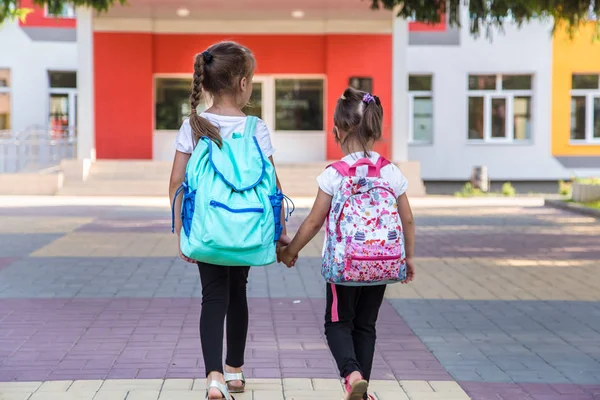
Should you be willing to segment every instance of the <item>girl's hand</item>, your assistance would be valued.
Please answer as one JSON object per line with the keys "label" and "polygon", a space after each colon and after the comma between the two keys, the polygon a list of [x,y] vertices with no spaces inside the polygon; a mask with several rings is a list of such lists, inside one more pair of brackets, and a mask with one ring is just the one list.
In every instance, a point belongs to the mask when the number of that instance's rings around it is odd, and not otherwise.
{"label": "girl's hand", "polygon": [[409,283],[414,280],[416,271],[414,264],[414,262],[412,258],[407,258],[406,261],[407,274],[407,278],[402,283],[406,284]]}
{"label": "girl's hand", "polygon": [[196,261],[191,259],[183,254],[181,250],[180,244],[178,245],[179,251],[179,257],[185,261],[186,262],[196,264]]}
{"label": "girl's hand", "polygon": [[289,268],[290,268],[294,267],[298,257],[297,255],[294,255],[287,251],[287,247],[282,247],[284,248],[281,248],[278,254],[278,258]]}
{"label": "girl's hand", "polygon": [[276,245],[277,261],[278,263],[282,262],[279,256],[279,253],[282,248],[290,244],[291,240],[292,240],[287,234],[283,233],[282,233]]}

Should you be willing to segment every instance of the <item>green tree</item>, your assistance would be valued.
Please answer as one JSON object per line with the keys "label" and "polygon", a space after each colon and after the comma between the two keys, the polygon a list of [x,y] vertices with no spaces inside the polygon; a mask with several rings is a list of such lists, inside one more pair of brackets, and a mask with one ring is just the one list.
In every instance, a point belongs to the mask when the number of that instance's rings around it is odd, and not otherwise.
{"label": "green tree", "polygon": [[440,22],[441,15],[447,15],[449,25],[454,26],[460,26],[460,5],[468,3],[469,10],[469,22],[471,32],[477,36],[483,29],[488,36],[494,27],[502,29],[504,22],[513,21],[520,25],[535,18],[547,19],[552,18],[556,26],[564,24],[572,34],[580,24],[589,20],[591,11],[600,17],[600,0],[461,0],[370,0],[372,9],[384,8],[391,10],[397,10],[399,17],[412,18],[417,21],[434,24]]}
{"label": "green tree", "polygon": [[[99,12],[105,12],[116,3],[125,4],[127,0],[71,0],[67,1],[63,0],[33,0],[34,4],[41,7],[47,6],[50,14],[59,14],[63,9],[65,5],[69,5],[90,7]],[[29,13],[33,11],[32,9],[24,8],[20,6],[20,0],[0,0],[0,25],[7,19],[19,18],[23,21]]]}
{"label": "green tree", "polygon": [[[484,29],[488,35],[493,28],[502,28],[505,21],[514,21],[519,25],[534,18],[552,18],[557,23],[564,23],[572,33],[580,23],[587,21],[591,11],[600,17],[600,0],[469,0],[469,23],[472,34],[478,34]],[[460,26],[460,6],[468,0],[369,0],[372,8],[396,9],[399,16],[427,23],[435,23],[440,22],[441,15],[447,15],[449,25],[454,26]],[[59,13],[66,4],[90,7],[100,12],[106,11],[116,3],[125,4],[127,0],[34,0],[34,4],[41,6],[47,5],[50,13]],[[19,18],[24,19],[31,10],[19,7],[20,0],[0,0],[0,23],[9,18]]]}

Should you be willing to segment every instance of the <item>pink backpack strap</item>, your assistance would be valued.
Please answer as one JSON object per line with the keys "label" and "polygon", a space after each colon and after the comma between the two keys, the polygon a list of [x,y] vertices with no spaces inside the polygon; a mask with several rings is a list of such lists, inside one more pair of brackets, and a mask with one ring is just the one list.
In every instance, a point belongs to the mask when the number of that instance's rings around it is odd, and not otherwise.
{"label": "pink backpack strap", "polygon": [[346,162],[342,161],[338,161],[329,165],[328,166],[327,168],[331,167],[335,169],[340,174],[345,177],[350,175],[349,166]]}
{"label": "pink backpack strap", "polygon": [[378,176],[380,176],[380,172],[382,168],[386,166],[391,164],[391,162],[385,158],[381,156],[380,156],[376,164],[376,171]]}

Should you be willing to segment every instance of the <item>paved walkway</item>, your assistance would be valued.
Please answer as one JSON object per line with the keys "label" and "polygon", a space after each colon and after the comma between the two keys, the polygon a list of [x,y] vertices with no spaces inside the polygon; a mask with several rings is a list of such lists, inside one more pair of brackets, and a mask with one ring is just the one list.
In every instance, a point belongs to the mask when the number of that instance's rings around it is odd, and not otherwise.
{"label": "paved walkway", "polygon": [[[500,204],[493,207],[434,207],[416,208],[418,228],[418,273],[414,284],[389,286],[381,313],[372,388],[380,399],[462,399],[591,400],[600,398],[600,221],[551,209]],[[198,335],[200,292],[197,269],[175,258],[176,246],[170,230],[169,210],[162,203],[137,205],[87,204],[72,202],[67,206],[32,204],[22,208],[13,200],[0,209],[0,400],[73,399],[203,399],[204,373]],[[249,290],[251,321],[245,370],[249,391],[236,400],[342,399],[342,393],[336,369],[323,338],[324,285],[319,272],[322,236],[311,242],[294,270],[277,265],[252,269]],[[308,210],[299,210],[290,221],[294,231]]]}

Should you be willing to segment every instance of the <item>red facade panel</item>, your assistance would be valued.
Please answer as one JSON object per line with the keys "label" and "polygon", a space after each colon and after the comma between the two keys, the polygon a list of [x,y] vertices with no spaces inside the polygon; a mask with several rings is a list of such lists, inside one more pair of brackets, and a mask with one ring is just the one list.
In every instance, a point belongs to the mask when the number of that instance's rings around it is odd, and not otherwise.
{"label": "red facade panel", "polygon": [[385,108],[384,119],[384,140],[376,149],[389,158],[391,130],[392,72],[392,35],[200,35],[180,34],[103,33],[95,33],[96,133],[97,158],[152,158],[153,102],[153,74],[180,73],[192,73],[194,55],[202,51],[211,44],[226,39],[238,41],[252,49],[257,59],[257,74],[326,74],[326,142],[328,159],[339,158],[341,154],[330,133],[333,128],[333,113],[337,99],[347,86],[351,76],[367,76],[373,78],[373,90],[380,98]]}
{"label": "red facade panel", "polygon": [[144,33],[94,33],[95,113],[96,147],[98,159],[152,159],[153,99],[152,42],[152,35]]}
{"label": "red facade panel", "polygon": [[384,108],[383,140],[376,146],[376,150],[386,157],[390,157],[392,91],[392,35],[328,35],[327,40],[327,74],[328,78],[327,113],[326,127],[327,131],[327,159],[338,159],[343,155],[336,143],[332,133],[333,127],[333,118],[335,107],[340,96],[348,85],[350,77],[356,76],[363,77],[369,77],[373,79],[373,93],[379,97]]}
{"label": "red facade panel", "polygon": [[32,13],[28,14],[24,22],[19,21],[20,26],[33,27],[44,27],[67,28],[76,28],[76,19],[72,18],[62,18],[46,17],[44,8],[34,5],[32,0],[20,0],[20,8],[29,8],[34,10]]}

